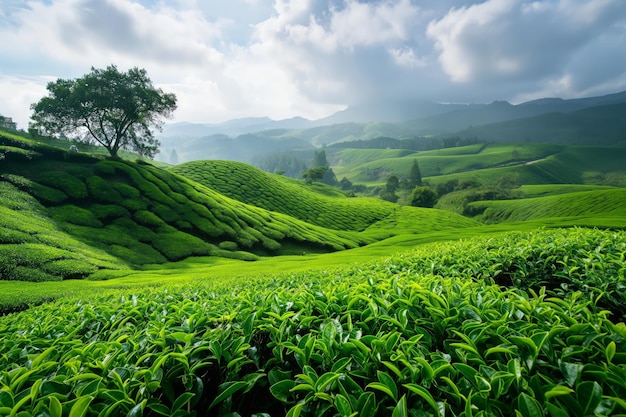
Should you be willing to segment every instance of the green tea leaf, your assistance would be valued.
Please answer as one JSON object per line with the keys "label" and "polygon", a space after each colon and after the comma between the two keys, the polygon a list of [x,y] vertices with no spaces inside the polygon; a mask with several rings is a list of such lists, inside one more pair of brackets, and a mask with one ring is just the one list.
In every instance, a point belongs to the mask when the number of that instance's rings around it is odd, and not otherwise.
{"label": "green tea leaf", "polygon": [[583,415],[587,415],[592,414],[595,409],[598,405],[602,399],[602,389],[599,384],[595,381],[587,381],[580,384],[576,387],[576,395],[577,399],[583,410]]}
{"label": "green tea leaf", "polygon": [[550,416],[553,417],[571,417],[571,416],[567,409],[565,409],[555,404],[551,403],[546,403],[546,408],[548,411]]}
{"label": "green tea leaf", "polygon": [[340,373],[329,372],[320,376],[316,383],[315,388],[316,392],[323,392],[327,390],[333,382],[337,380],[341,375]]}
{"label": "green tea leaf", "polygon": [[358,411],[360,417],[374,417],[377,411],[375,395],[371,392],[364,392],[358,399]]}
{"label": "green tea leaf", "polygon": [[564,376],[566,381],[570,387],[574,387],[579,376],[583,369],[583,364],[564,362],[560,362],[559,366]]}
{"label": "green tea leaf", "polygon": [[616,352],[616,345],[614,341],[611,341],[606,347],[605,349],[605,353],[607,360],[608,363],[611,363]]}
{"label": "green tea leaf", "polygon": [[48,410],[50,414],[50,417],[62,417],[62,407],[61,403],[58,398],[54,397],[55,396],[50,396],[49,399],[49,405]]}
{"label": "green tea leaf", "polygon": [[213,408],[216,405],[223,401],[227,398],[231,396],[238,391],[242,390],[247,387],[248,383],[241,381],[230,381],[220,385],[218,388],[219,393],[209,406],[209,409]]}
{"label": "green tea leaf", "polygon": [[79,398],[73,405],[70,410],[69,417],[83,417],[85,416],[94,397],[90,396],[85,396]]}
{"label": "green tea leaf", "polygon": [[140,403],[135,405],[129,412],[126,417],[141,417],[143,416],[143,412],[145,405],[146,401],[144,399],[144,401]]}
{"label": "green tea leaf", "polygon": [[286,415],[286,417],[299,417],[301,412],[304,405],[304,403],[298,403],[290,409]]}
{"label": "green tea leaf", "polygon": [[440,415],[440,410],[434,398],[428,390],[423,387],[416,384],[410,383],[412,384],[403,384],[403,386],[419,396],[427,402],[434,410],[436,415]]}
{"label": "green tea leaf", "polygon": [[[177,397],[172,406],[172,411],[176,412],[177,411],[183,409],[183,407],[186,407],[187,403],[193,398],[195,394],[187,392],[184,393]],[[214,401],[209,407],[210,409],[214,404],[218,402],[216,401],[219,396]]]}
{"label": "green tea leaf", "polygon": [[402,396],[402,398],[398,402],[392,413],[392,417],[408,417],[408,412],[407,405],[406,396]]}
{"label": "green tea leaf", "polygon": [[350,403],[346,397],[338,393],[335,397],[335,405],[339,413],[342,417],[350,416],[352,413],[352,408],[350,404]]}
{"label": "green tea leaf", "polygon": [[523,417],[543,417],[544,415],[543,410],[540,404],[533,398],[522,392],[518,398],[518,409]]}
{"label": "green tea leaf", "polygon": [[567,395],[574,392],[574,390],[564,386],[557,385],[552,388],[548,391],[544,393],[546,400],[548,400],[551,398],[556,396]]}
{"label": "green tea leaf", "polygon": [[390,396],[393,400],[397,394],[392,391],[387,385],[377,382],[372,382],[366,386],[366,389],[369,388],[375,389],[383,392]]}

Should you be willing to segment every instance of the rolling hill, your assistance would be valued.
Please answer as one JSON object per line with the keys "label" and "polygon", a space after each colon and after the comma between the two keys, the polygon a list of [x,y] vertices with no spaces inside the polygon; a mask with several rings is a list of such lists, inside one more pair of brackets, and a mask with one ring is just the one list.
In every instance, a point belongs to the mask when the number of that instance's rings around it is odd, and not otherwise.
{"label": "rolling hill", "polygon": [[[105,262],[135,265],[179,260],[191,256],[219,256],[255,259],[257,254],[339,250],[364,244],[364,240],[349,232],[337,233],[276,212],[271,212],[233,200],[197,183],[145,163],[96,158],[82,154],[73,154],[58,148],[35,145],[19,139],[2,136],[0,140],[4,150],[2,164],[3,209],[2,250],[8,254],[2,262],[22,262],[25,268],[35,269],[46,262],[74,259],[66,253],[53,253],[47,258],[32,251],[26,253],[18,246],[26,243],[49,245],[66,252],[76,249],[96,248],[103,262],[82,269],[89,272],[106,267]],[[4,279],[17,279],[16,270],[9,265],[2,270]],[[56,243],[46,236],[57,229],[61,232]],[[17,210],[21,210],[19,217],[11,214]],[[72,277],[71,271],[62,277]],[[26,206],[31,212],[23,212]]]}
{"label": "rolling hill", "polygon": [[463,225],[476,226],[475,221],[450,213],[414,208],[404,208],[376,199],[347,198],[335,189],[321,185],[305,186],[303,182],[268,174],[243,163],[219,161],[186,164],[168,171],[145,162],[97,157],[3,133],[0,137],[0,151],[3,156],[0,173],[2,224],[0,229],[1,279],[25,279],[40,281],[74,278],[106,278],[110,269],[129,268],[206,256],[253,260],[261,256],[326,252],[355,248],[396,234],[385,220],[399,218],[413,226],[399,233],[414,233]]}
{"label": "rolling hill", "polygon": [[570,219],[574,219],[578,225],[599,226],[598,219],[602,219],[602,224],[612,224],[616,226],[626,227],[626,188],[604,190],[586,191],[515,200],[473,202],[469,204],[475,213],[481,213],[478,217],[481,221],[498,223],[505,222],[522,222],[541,219],[558,219],[563,223]]}
{"label": "rolling hill", "polygon": [[[282,213],[304,221],[331,229],[360,231],[389,215],[397,209],[397,205],[376,199],[366,198],[348,198],[336,189],[318,184],[303,188],[302,181],[296,181],[273,174],[266,173],[249,165],[230,161],[195,161],[172,167],[171,171],[189,178],[236,200],[272,211]],[[316,192],[314,187],[323,187],[334,195],[330,196]]]}

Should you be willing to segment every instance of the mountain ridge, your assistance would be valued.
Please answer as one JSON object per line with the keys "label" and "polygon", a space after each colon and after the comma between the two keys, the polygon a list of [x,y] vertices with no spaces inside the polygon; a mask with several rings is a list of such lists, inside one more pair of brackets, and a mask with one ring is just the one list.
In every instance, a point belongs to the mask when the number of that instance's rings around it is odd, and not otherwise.
{"label": "mountain ridge", "polygon": [[[158,159],[164,162],[177,163],[200,159],[228,159],[250,163],[262,154],[287,152],[306,149],[310,150],[339,142],[374,139],[380,137],[391,137],[401,139],[421,137],[479,136],[483,132],[490,132],[480,140],[502,141],[496,134],[497,126],[478,128],[478,127],[539,117],[549,114],[561,114],[563,119],[573,120],[566,115],[592,108],[626,103],[626,91],[606,95],[571,99],[543,98],[515,104],[499,100],[486,104],[446,104],[422,101],[406,102],[399,105],[388,106],[384,103],[349,108],[322,119],[310,120],[299,117],[281,120],[259,117],[237,119],[216,124],[194,124],[182,123],[166,126],[163,135],[159,137],[164,148]],[[603,120],[603,131],[620,129],[619,115],[613,115],[611,120]],[[516,129],[536,129],[531,125],[524,127],[524,123],[534,123],[533,119],[516,124]],[[184,155],[174,162],[169,155],[173,150]],[[585,143],[579,132],[573,143]],[[548,139],[552,133],[545,125],[547,130],[540,135]]]}

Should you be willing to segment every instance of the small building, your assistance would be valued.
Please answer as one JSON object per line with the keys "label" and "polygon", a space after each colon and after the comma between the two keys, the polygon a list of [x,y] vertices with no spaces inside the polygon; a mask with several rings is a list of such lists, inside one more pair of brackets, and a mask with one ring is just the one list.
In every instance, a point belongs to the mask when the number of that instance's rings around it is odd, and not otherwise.
{"label": "small building", "polygon": [[17,130],[17,123],[13,122],[12,118],[0,115],[0,128],[2,128],[12,130]]}

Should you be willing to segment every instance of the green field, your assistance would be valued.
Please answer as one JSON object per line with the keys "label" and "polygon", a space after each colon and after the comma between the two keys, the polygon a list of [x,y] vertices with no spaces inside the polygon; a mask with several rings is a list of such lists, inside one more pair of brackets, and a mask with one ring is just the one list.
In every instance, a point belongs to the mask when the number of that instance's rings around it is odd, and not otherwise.
{"label": "green field", "polygon": [[469,203],[475,212],[480,212],[483,220],[491,222],[503,222],[535,220],[545,218],[559,218],[582,217],[612,219],[621,220],[626,228],[626,189],[611,189],[596,191],[581,191],[543,197],[527,198],[521,200],[489,201]]}
{"label": "green field", "polygon": [[[226,161],[196,161],[172,167],[157,166],[126,153],[123,159],[109,159],[90,147],[71,153],[67,142],[36,140],[0,132],[0,416],[82,417],[87,416],[412,416],[522,416],[626,416],[626,189],[625,148],[530,144],[482,144],[424,152],[356,149],[327,150],[335,174],[370,186],[384,183],[388,175],[406,176],[415,159],[432,187],[454,180],[474,184],[442,196],[438,210],[405,206],[370,197],[347,197],[337,188],[271,175],[245,164]],[[503,178],[516,180],[508,189],[499,188]]]}

